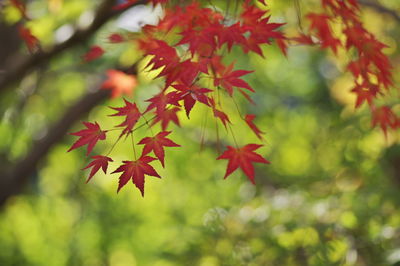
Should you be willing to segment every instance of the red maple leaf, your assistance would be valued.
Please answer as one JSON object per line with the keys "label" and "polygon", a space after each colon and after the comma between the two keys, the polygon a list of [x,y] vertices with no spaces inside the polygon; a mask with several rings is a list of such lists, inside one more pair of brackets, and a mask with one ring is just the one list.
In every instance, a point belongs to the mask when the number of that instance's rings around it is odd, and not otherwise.
{"label": "red maple leaf", "polygon": [[[214,52],[216,48],[216,43],[214,35],[215,28],[211,26],[208,28],[204,28],[200,30],[194,30],[193,28],[189,28],[183,31],[179,34],[183,36],[181,40],[174,46],[185,44],[189,44],[189,48],[188,48],[191,53],[193,57],[196,52],[202,56],[208,56]],[[218,25],[220,24],[215,24]]]}
{"label": "red maple leaf", "polygon": [[127,74],[121,71],[111,69],[107,71],[108,79],[104,81],[101,87],[103,89],[111,89],[111,96],[112,98],[116,98],[122,95],[123,94],[131,95],[133,90],[137,85],[137,80],[135,76]]}
{"label": "red maple leaf", "polygon": [[381,107],[373,109],[372,118],[372,127],[379,125],[386,137],[388,127],[395,129],[399,127],[400,125],[400,121],[399,119],[389,106],[381,106]]}
{"label": "red maple leaf", "polygon": [[276,42],[282,53],[286,56],[287,56],[288,44],[287,40],[284,38],[279,38],[275,40],[277,41]]}
{"label": "red maple leaf", "polygon": [[124,164],[111,173],[115,173],[122,172],[122,174],[119,178],[119,184],[117,192],[119,192],[122,187],[126,185],[128,181],[132,179],[132,181],[135,185],[141,192],[142,196],[144,196],[144,191],[145,175],[153,176],[156,177],[161,178],[155,170],[149,163],[155,160],[155,158],[148,156],[143,156],[135,161],[123,161]]}
{"label": "red maple leaf", "polygon": [[337,47],[341,45],[341,44],[340,40],[334,37],[330,27],[329,24],[332,18],[331,16],[324,14],[308,13],[307,17],[311,22],[310,29],[316,29],[317,33],[317,35],[321,40],[322,48],[331,48],[335,54],[337,51]]}
{"label": "red maple leaf", "polygon": [[93,161],[91,162],[84,168],[82,170],[92,167],[90,174],[86,182],[87,183],[89,182],[95,173],[97,173],[100,168],[102,168],[103,172],[106,174],[108,166],[108,162],[112,162],[114,161],[110,158],[106,156],[98,155],[94,156],[92,156]]}
{"label": "red maple leaf", "polygon": [[213,111],[214,117],[219,118],[223,124],[226,129],[226,123],[230,123],[229,116],[228,118],[227,114],[222,111],[217,109],[216,106],[214,98],[209,98],[209,101],[211,105]]}
{"label": "red maple leaf", "polygon": [[153,122],[152,125],[157,124],[155,123],[161,122],[161,124],[162,130],[166,130],[168,126],[171,121],[175,123],[176,125],[180,126],[180,123],[178,118],[177,113],[180,109],[181,108],[175,107],[171,109],[166,109],[163,111],[159,113],[157,113],[156,117]]}
{"label": "red maple leaf", "polygon": [[81,137],[71,146],[71,147],[68,151],[68,152],[72,150],[87,144],[87,155],[90,153],[96,144],[98,140],[104,140],[106,137],[106,132],[108,131],[102,131],[99,126],[97,122],[93,123],[87,122],[83,122],[87,129],[84,129],[80,131],[73,133],[69,133],[72,135]]}
{"label": "red maple leaf", "polygon": [[226,129],[226,124],[231,122],[230,121],[229,118],[226,113],[220,110],[214,108],[213,111],[214,117],[219,118],[223,124]]}
{"label": "red maple leaf", "polygon": [[165,79],[166,88],[172,84],[177,81],[184,84],[189,85],[193,84],[193,82],[198,75],[200,71],[201,65],[196,62],[193,62],[189,60],[186,60],[182,62],[172,63],[168,65],[161,71],[157,77],[165,76],[166,80]]}
{"label": "red maple leaf", "polygon": [[244,25],[249,25],[254,27],[258,25],[260,23],[258,23],[267,12],[266,10],[262,10],[256,6],[255,5],[251,5],[248,0],[246,0],[243,4],[243,10],[241,14],[240,15],[241,21],[242,21]]}
{"label": "red maple leaf", "polygon": [[214,82],[214,86],[221,86],[226,89],[230,96],[234,95],[233,94],[233,87],[243,88],[248,90],[252,92],[255,92],[249,85],[248,83],[239,78],[240,77],[247,74],[251,73],[254,71],[238,70],[233,71],[233,64],[232,64],[226,68],[222,74],[221,72],[221,77],[219,78],[215,78]]}
{"label": "red maple leaf", "polygon": [[284,35],[280,32],[275,30],[285,24],[279,23],[269,23],[270,16],[267,16],[268,10],[258,8],[256,5],[250,5],[249,1],[245,1],[243,7],[243,11],[240,15],[241,23],[242,21],[241,29],[244,34],[248,36],[245,40],[242,45],[243,50],[247,53],[250,50],[257,53],[261,56],[264,56],[260,47],[261,44],[271,44],[271,39],[275,39],[283,53],[286,55],[286,46],[285,39]]}
{"label": "red maple leaf", "polygon": [[314,45],[315,43],[313,39],[312,40],[312,36],[307,35],[303,33],[300,33],[302,34],[298,34],[300,35],[292,38],[290,39],[300,44],[309,45]]}
{"label": "red maple leaf", "polygon": [[364,81],[361,85],[356,82],[355,87],[350,91],[353,92],[357,95],[357,99],[355,104],[355,108],[356,108],[360,107],[363,103],[365,100],[371,106],[373,101],[377,96],[379,92],[379,87],[368,82]]}
{"label": "red maple leaf", "polygon": [[237,44],[238,45],[245,45],[246,41],[246,38],[242,35],[246,32],[245,31],[241,26],[239,22],[227,27],[219,27],[217,33],[219,44],[218,42],[219,48],[224,44],[227,44],[228,51],[230,51],[233,45]]}
{"label": "red maple leaf", "polygon": [[182,100],[183,98],[185,110],[188,118],[190,113],[196,102],[197,101],[198,101],[206,105],[209,105],[207,96],[204,94],[211,92],[212,92],[212,90],[205,88],[201,88],[195,85],[193,85],[190,87],[183,85],[179,84],[177,85],[173,85],[173,87],[179,91],[176,95],[176,96],[178,100]]}
{"label": "red maple leaf", "polygon": [[[200,71],[201,66],[197,62],[193,62],[189,60],[185,60],[177,65],[173,71],[171,71],[171,72],[167,78],[167,84],[171,84],[175,81],[179,80],[184,84],[188,86],[192,85],[194,82]],[[168,83],[168,82],[168,78],[170,78],[172,82]]]}
{"label": "red maple leaf", "polygon": [[18,27],[20,37],[23,39],[29,51],[30,52],[32,53],[39,48],[39,41],[31,32],[28,28],[21,26]]}
{"label": "red maple leaf", "polygon": [[253,114],[247,114],[244,119],[246,123],[250,128],[256,135],[259,139],[263,139],[262,138],[261,134],[264,134],[264,132],[263,132],[254,124],[253,120],[254,120],[256,116]]}
{"label": "red maple leaf", "polygon": [[143,145],[145,145],[143,149],[142,154],[145,155],[153,151],[155,155],[161,163],[164,168],[164,146],[167,147],[179,147],[181,146],[177,144],[171,140],[165,137],[167,136],[172,132],[170,131],[162,131],[155,136],[153,137],[146,137],[141,140],[138,144]]}
{"label": "red maple leaf", "polygon": [[116,127],[125,127],[120,136],[125,135],[123,134],[128,134],[132,131],[134,126],[135,126],[141,115],[141,114],[136,104],[130,102],[125,99],[124,98],[125,105],[126,106],[117,108],[111,107],[113,109],[119,112],[116,113],[109,116],[125,116],[125,121],[120,124]]}
{"label": "red maple leaf", "polygon": [[245,174],[250,180],[255,185],[254,176],[254,168],[252,163],[256,162],[261,163],[269,164],[270,162],[265,159],[258,154],[254,152],[254,151],[263,146],[261,145],[253,144],[249,144],[240,148],[235,148],[231,146],[227,146],[227,150],[223,154],[217,158],[217,160],[224,159],[229,160],[226,172],[224,178],[226,178],[233,172],[240,167]]}
{"label": "red maple leaf", "polygon": [[170,77],[176,67],[179,63],[180,59],[177,54],[176,49],[164,41],[155,39],[154,38],[150,38],[146,40],[139,40],[139,45],[140,49],[144,51],[146,55],[152,55],[153,57],[146,66],[151,70],[160,69],[158,68],[164,67],[157,77],[167,76],[167,85],[169,85],[168,80],[173,81],[173,77]]}
{"label": "red maple leaf", "polygon": [[108,38],[109,42],[114,43],[120,43],[125,41],[125,39],[122,35],[117,33],[114,33],[108,36]]}
{"label": "red maple leaf", "polygon": [[91,61],[92,61],[100,57],[104,54],[105,51],[100,46],[96,45],[94,46],[92,46],[88,52],[84,55],[83,56],[84,61],[88,62]]}
{"label": "red maple leaf", "polygon": [[145,112],[147,112],[153,109],[155,109],[156,114],[160,114],[165,111],[168,104],[171,104],[176,106],[180,106],[178,97],[176,97],[176,92],[171,92],[167,94],[166,95],[164,90],[158,94],[147,100],[145,101],[150,102]]}

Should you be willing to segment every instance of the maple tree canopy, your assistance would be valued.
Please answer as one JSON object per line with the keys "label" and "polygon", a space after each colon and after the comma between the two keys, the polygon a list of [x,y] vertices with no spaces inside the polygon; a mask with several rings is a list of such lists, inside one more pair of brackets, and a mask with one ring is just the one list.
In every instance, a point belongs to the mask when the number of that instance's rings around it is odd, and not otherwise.
{"label": "maple tree canopy", "polygon": [[[284,23],[272,22],[267,3],[263,1],[253,2],[249,0],[243,1],[238,13],[233,16],[195,1],[172,8],[168,1],[153,1],[148,2],[154,6],[162,4],[164,14],[157,23],[144,25],[141,32],[136,35],[117,33],[112,33],[108,38],[110,42],[116,44],[127,42],[137,45],[143,54],[142,60],[148,60],[144,70],[158,72],[156,79],[162,78],[165,82],[158,93],[146,101],[150,102],[145,111],[140,111],[136,104],[125,99],[125,107],[111,107],[118,112],[110,116],[123,116],[125,121],[115,127],[122,131],[119,137],[132,137],[140,120],[150,128],[160,123],[163,131],[144,138],[137,143],[132,141],[132,145],[145,144],[140,155],[134,154],[135,160],[127,161],[114,172],[124,172],[121,176],[118,191],[126,184],[129,176],[144,196],[144,173],[159,177],[148,163],[154,159],[142,163],[143,158],[153,158],[144,156],[152,152],[164,167],[164,146],[180,146],[172,141],[163,137],[171,122],[180,125],[177,112],[184,110],[188,119],[196,103],[203,105],[212,110],[215,117],[232,136],[236,147],[230,146],[217,158],[229,160],[225,177],[239,168],[255,184],[253,162],[270,163],[254,151],[263,145],[237,143],[231,117],[224,109],[223,102],[232,101],[236,104],[237,98],[243,96],[251,104],[255,104],[252,98],[255,91],[245,79],[255,71],[236,68],[235,62],[229,62],[229,54],[234,47],[240,47],[245,54],[254,53],[264,58],[263,46],[276,44],[286,56],[290,45],[296,44],[307,45],[317,45],[322,49],[331,50],[334,56],[339,56],[339,51],[350,55],[347,69],[353,76],[355,87],[351,90],[357,97],[354,107],[358,108],[367,103],[372,113],[372,126],[380,126],[386,136],[388,128],[396,130],[400,124],[400,120],[389,106],[376,104],[381,97],[389,92],[393,86],[392,65],[383,51],[387,46],[366,29],[360,19],[360,10],[357,1],[322,0],[323,13],[310,13],[305,16],[310,22],[308,30],[293,36],[286,35],[283,31]],[[108,70],[109,79],[104,82],[102,88],[112,90],[112,97],[131,94],[136,85],[135,77],[116,70]],[[96,122],[96,128],[80,131],[73,134],[81,137],[69,150],[88,144],[87,153],[89,154],[98,140],[104,140],[108,130],[101,130]],[[263,142],[263,133],[254,122],[257,117],[253,114],[242,114],[238,109],[240,118],[259,139]],[[97,43],[82,58],[87,62],[95,60],[102,56],[106,51]],[[23,28],[21,37],[25,39],[29,50],[33,51],[37,43],[36,38]],[[104,171],[107,167],[108,157],[92,157],[104,159],[96,159],[90,164],[93,168],[89,180],[98,168],[97,160]],[[138,1],[126,1],[113,8],[120,11],[129,7]],[[333,31],[333,27],[339,27],[344,39],[340,40],[338,35]],[[338,18],[342,22],[338,26]]]}
{"label": "maple tree canopy", "polygon": [[[234,14],[220,11],[211,4],[192,1],[178,5],[166,0],[148,0],[149,5],[161,7],[162,13],[158,19],[149,24],[142,25],[141,31],[136,34],[128,32],[113,32],[107,38],[109,43],[116,46],[123,43],[127,43],[138,48],[143,54],[139,60],[147,63],[142,71],[157,73],[154,79],[162,79],[164,83],[153,97],[146,100],[149,104],[146,109],[141,111],[137,104],[124,98],[124,107],[111,107],[116,113],[109,115],[113,117],[123,117],[124,121],[111,129],[102,129],[98,123],[83,122],[87,128],[71,134],[80,137],[68,151],[87,145],[87,156],[91,153],[98,141],[104,141],[109,132],[116,130],[122,131],[114,144],[122,138],[131,138],[134,154],[134,160],[128,159],[112,173],[122,172],[119,183],[118,192],[127,182],[129,176],[144,196],[144,174],[160,177],[149,164],[156,159],[145,155],[153,153],[164,168],[165,153],[163,147],[179,147],[180,145],[165,137],[171,133],[171,122],[179,126],[181,121],[177,113],[184,110],[188,119],[195,105],[202,105],[212,111],[215,120],[221,123],[226,131],[231,134],[235,147],[228,145],[226,150],[216,159],[229,159],[225,176],[226,177],[239,168],[255,184],[254,163],[270,163],[255,151],[263,145],[257,144],[245,144],[237,142],[231,116],[224,108],[225,101],[232,101],[237,107],[238,98],[242,96],[251,104],[255,104],[253,98],[256,91],[246,80],[255,71],[238,68],[228,57],[233,49],[240,48],[244,54],[254,53],[265,58],[263,47],[276,44],[286,57],[290,45],[316,45],[323,49],[331,51],[334,57],[342,53],[348,54],[347,71],[353,76],[354,86],[351,90],[357,97],[354,105],[356,109],[367,103],[371,111],[372,126],[379,126],[386,136],[388,129],[396,130],[400,124],[400,119],[388,104],[382,103],[381,98],[389,93],[394,85],[392,75],[392,65],[383,51],[388,46],[379,40],[363,24],[360,18],[361,12],[357,1],[321,0],[322,12],[310,12],[304,16],[309,22],[309,28],[293,35],[284,34],[284,23],[275,23],[269,12],[268,3],[262,0],[255,1],[245,0],[236,9]],[[115,98],[131,94],[138,84],[136,76],[110,68],[107,72],[108,79],[103,82],[101,89],[111,90],[111,97]],[[26,22],[19,26],[20,37],[24,40],[29,51],[33,53],[41,50],[39,39],[33,35]],[[93,160],[87,167],[92,167],[88,181],[101,167],[106,173],[109,162],[115,162],[109,155],[115,146],[105,155],[92,155]],[[82,56],[82,60],[87,63],[97,60],[114,48],[104,48],[101,42],[90,47],[88,51]],[[251,131],[262,141],[264,132],[255,124],[256,116],[252,114],[244,114],[238,108],[238,116]],[[17,0],[9,2],[20,14],[22,20],[29,21],[24,3]],[[145,137],[136,144],[134,140],[135,131],[146,124],[152,136]],[[115,11],[123,11],[139,3],[137,0],[125,0],[111,7]],[[152,130],[158,123],[163,130],[155,134]],[[142,151],[138,155],[135,146],[144,143]],[[125,25],[130,18],[125,16]]]}

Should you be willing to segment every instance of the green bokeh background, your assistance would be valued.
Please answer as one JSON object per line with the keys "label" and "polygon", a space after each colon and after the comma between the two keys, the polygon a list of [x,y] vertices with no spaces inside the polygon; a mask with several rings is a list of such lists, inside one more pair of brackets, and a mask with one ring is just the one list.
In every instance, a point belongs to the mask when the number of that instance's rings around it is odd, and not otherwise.
{"label": "green bokeh background", "polygon": [[[181,265],[400,265],[400,161],[399,134],[391,132],[386,139],[382,132],[370,127],[370,116],[367,106],[354,110],[354,96],[350,93],[352,78],[343,72],[346,61],[337,60],[330,54],[316,48],[292,46],[286,59],[276,47],[272,46],[264,49],[265,59],[252,55],[243,55],[240,50],[234,50],[228,60],[235,61],[238,68],[256,70],[245,79],[256,89],[255,105],[250,105],[242,99],[238,100],[240,112],[257,114],[256,124],[265,132],[264,147],[258,151],[273,163],[256,167],[256,186],[252,185],[239,170],[223,181],[226,161],[216,161],[218,145],[232,144],[232,137],[220,125],[217,142],[215,121],[200,103],[194,108],[190,121],[181,114],[182,128],[174,127],[171,136],[182,148],[167,148],[166,169],[154,164],[162,179],[147,177],[144,199],[131,182],[116,195],[118,175],[105,175],[99,172],[89,184],[84,184],[88,173],[80,170],[88,163],[83,149],[66,152],[76,139],[69,135],[54,147],[43,161],[24,193],[11,197],[0,213],[0,265],[152,265],[156,266]],[[110,22],[91,40],[51,61],[44,73],[36,72],[25,77],[14,91],[1,99],[0,149],[6,156],[0,165],[13,163],[26,154],[32,142],[44,135],[48,125],[55,122],[69,105],[105,78],[102,73],[117,63],[128,63],[137,59],[138,54],[126,45],[106,44],[107,35],[115,30],[115,22]],[[33,17],[41,17],[31,22],[32,30],[45,46],[55,43],[54,32],[63,25],[72,24],[93,8],[93,1],[37,0],[28,5]],[[363,8],[366,26],[391,47],[385,50],[393,60],[396,85],[399,78],[398,72],[399,52],[398,47],[400,24],[389,17]],[[272,20],[288,22],[284,29],[290,35],[298,30],[296,11],[292,1],[270,0]],[[113,99],[92,110],[83,121],[98,121],[105,129],[114,126],[117,120],[106,116],[113,112],[107,106],[122,106],[122,99]],[[240,144],[260,143],[237,116],[235,106],[226,100],[227,112],[232,113],[235,134]],[[133,99],[143,108],[145,100],[158,91],[160,82],[150,82],[149,74],[141,74]],[[92,43],[101,43],[109,51],[104,57],[92,63],[82,64],[78,61]],[[119,162],[132,156],[130,141],[117,145],[111,156],[116,162],[109,167],[114,170]],[[40,76],[40,86],[27,98],[22,112],[16,107],[23,94]],[[19,19],[15,10],[9,8],[2,11],[3,19],[11,24]],[[117,137],[116,133],[95,148],[95,153],[102,153],[111,146]],[[303,13],[316,9],[318,1],[303,1]],[[384,6],[400,11],[400,3],[396,0],[380,1]],[[398,93],[393,91],[390,97],[398,110]],[[147,133],[145,128],[134,136],[138,140]],[[205,144],[201,150],[200,138],[205,135]],[[223,9],[223,1],[213,1]],[[82,127],[78,122],[72,132]]]}

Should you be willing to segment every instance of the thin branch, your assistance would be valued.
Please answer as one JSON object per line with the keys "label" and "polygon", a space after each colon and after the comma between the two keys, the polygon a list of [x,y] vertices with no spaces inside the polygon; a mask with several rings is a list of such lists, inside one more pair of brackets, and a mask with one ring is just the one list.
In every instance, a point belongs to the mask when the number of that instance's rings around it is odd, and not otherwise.
{"label": "thin branch", "polygon": [[[0,93],[4,92],[12,84],[20,80],[33,69],[34,69],[49,61],[66,50],[75,46],[84,43],[88,39],[109,20],[115,15],[119,13],[113,10],[116,0],[104,0],[96,12],[95,18],[90,26],[83,30],[78,30],[66,41],[55,46],[51,50],[45,51],[41,51],[31,56],[4,75],[0,76]],[[146,0],[135,2],[135,5],[146,4]]]}
{"label": "thin branch", "polygon": [[[75,122],[85,114],[91,111],[96,106],[100,104],[110,96],[110,91],[98,89],[94,92],[88,93],[82,97],[66,110],[63,116],[48,130],[48,134],[41,139],[33,143],[25,158],[16,163],[9,168],[0,172],[0,208],[2,207],[8,198],[21,192],[28,182],[33,177],[39,163],[47,154],[54,145],[61,141]],[[129,67],[124,67],[116,68],[126,73],[137,75],[137,63],[135,63]],[[135,130],[141,127],[139,125]],[[143,127],[147,122],[142,125]]]}
{"label": "thin branch", "polygon": [[373,2],[369,0],[358,0],[359,4],[360,4],[363,6],[371,8],[380,13],[389,15],[393,18],[398,22],[400,23],[400,15],[394,10],[388,8],[376,2]]}

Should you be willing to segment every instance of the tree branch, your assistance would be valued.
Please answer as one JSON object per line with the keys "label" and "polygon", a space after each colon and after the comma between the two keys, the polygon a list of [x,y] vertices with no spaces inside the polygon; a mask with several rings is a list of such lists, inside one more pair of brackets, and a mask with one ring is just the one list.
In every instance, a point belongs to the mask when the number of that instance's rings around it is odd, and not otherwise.
{"label": "tree branch", "polygon": [[3,173],[0,177],[0,206],[4,205],[5,201],[11,196],[20,192],[32,175],[39,162],[48,152],[52,146],[58,142],[65,136],[69,129],[79,117],[87,113],[96,106],[110,96],[109,90],[99,90],[93,93],[89,93],[85,95],[68,109],[60,120],[49,129],[47,135],[33,144],[28,154],[20,162],[16,163],[8,173]]}
{"label": "tree branch", "polygon": [[[56,123],[48,130],[48,134],[41,139],[33,143],[26,156],[21,160],[0,173],[0,207],[3,206],[7,199],[12,196],[21,192],[33,175],[38,164],[41,160],[48,153],[52,146],[61,140],[66,134],[75,121],[98,105],[104,100],[110,96],[109,90],[99,90],[95,92],[86,94],[68,109],[57,123]],[[102,25],[119,12],[115,12],[112,8],[115,4],[116,0],[105,0],[96,13],[93,23],[86,30],[78,30],[71,38],[48,51],[35,54],[19,65],[13,70],[7,73],[0,81],[0,93],[13,83],[23,78],[29,71],[49,62],[55,57],[66,50],[85,41],[99,29]],[[128,69],[120,69],[131,74],[137,74],[136,63]],[[135,5],[145,4],[148,0],[142,0],[135,3]]]}
{"label": "tree branch", "polygon": [[363,6],[371,8],[380,13],[389,15],[395,19],[396,21],[400,23],[400,16],[396,11],[383,6],[376,2],[372,2],[368,0],[358,0],[359,4],[360,4]]}
{"label": "tree branch", "polygon": [[[96,12],[94,20],[90,26],[83,30],[78,30],[66,41],[55,46],[50,51],[42,51],[34,54],[3,76],[0,80],[0,93],[4,92],[7,87],[20,80],[33,69],[49,61],[56,56],[66,50],[84,42],[88,39],[110,19],[119,12],[114,11],[112,7],[116,4],[116,0],[104,0]],[[134,4],[136,5],[144,4],[148,1],[142,0]]]}

